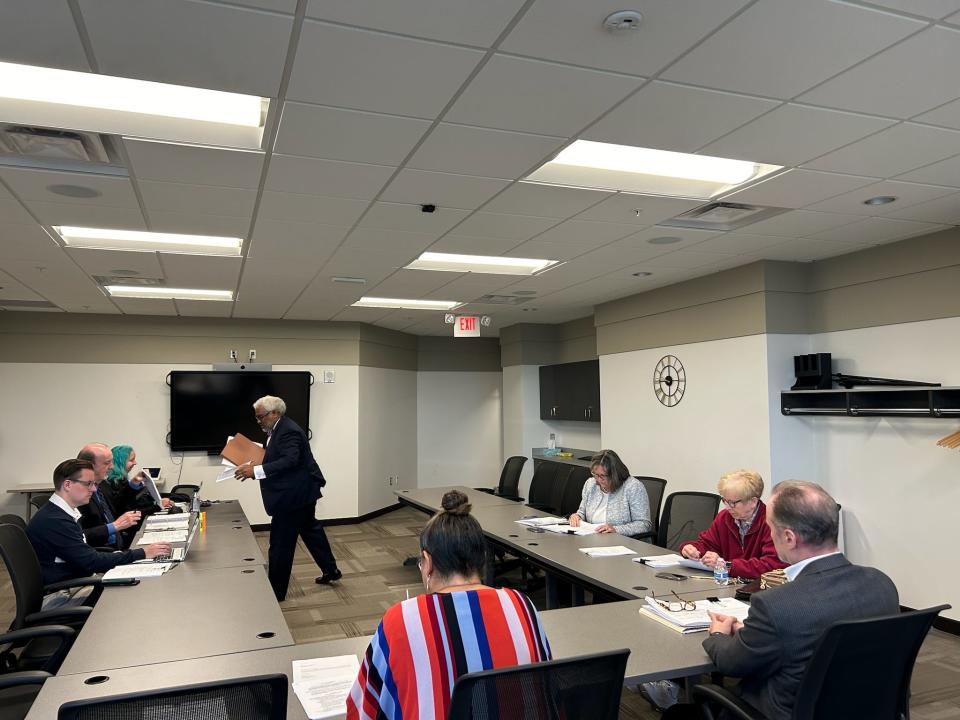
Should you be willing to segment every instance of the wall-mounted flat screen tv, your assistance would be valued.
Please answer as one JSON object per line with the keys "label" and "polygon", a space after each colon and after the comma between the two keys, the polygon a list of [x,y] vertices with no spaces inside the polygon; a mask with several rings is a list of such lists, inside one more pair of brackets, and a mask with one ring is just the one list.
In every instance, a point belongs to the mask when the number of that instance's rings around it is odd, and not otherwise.
{"label": "wall-mounted flat screen tv", "polygon": [[286,403],[288,416],[309,433],[310,388],[312,377],[309,372],[188,371],[172,371],[169,377],[171,392],[171,419],[170,446],[173,451],[203,451],[217,453],[222,449],[228,437],[238,432],[259,443],[266,437],[255,421],[252,403],[264,395],[280,396]]}

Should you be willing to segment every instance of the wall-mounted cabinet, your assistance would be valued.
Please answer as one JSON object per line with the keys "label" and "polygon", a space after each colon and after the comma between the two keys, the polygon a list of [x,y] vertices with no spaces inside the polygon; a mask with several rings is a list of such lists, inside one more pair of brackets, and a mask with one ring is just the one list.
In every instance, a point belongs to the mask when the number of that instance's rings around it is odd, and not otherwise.
{"label": "wall-mounted cabinet", "polygon": [[900,387],[885,388],[869,388],[825,390],[787,391],[781,393],[781,411],[783,415],[816,415],[866,417],[884,416],[950,418],[960,417],[960,388]]}
{"label": "wall-mounted cabinet", "polygon": [[599,360],[577,362],[543,366],[539,367],[540,393],[540,417],[544,420],[569,420],[591,422],[601,422]]}

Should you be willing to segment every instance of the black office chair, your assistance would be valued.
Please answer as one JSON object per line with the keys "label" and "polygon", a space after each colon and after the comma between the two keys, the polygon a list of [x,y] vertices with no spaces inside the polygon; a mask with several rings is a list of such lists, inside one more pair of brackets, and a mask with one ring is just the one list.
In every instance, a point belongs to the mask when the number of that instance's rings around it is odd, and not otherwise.
{"label": "black office chair", "polygon": [[26,529],[26,521],[18,515],[8,514],[0,515],[0,524],[8,524],[16,526],[25,531]]}
{"label": "black office chair", "polygon": [[633,536],[636,539],[651,542],[656,542],[659,523],[660,512],[662,505],[665,488],[667,481],[664,479],[648,476],[633,476],[644,485],[648,498],[650,511],[650,516],[653,526],[651,531]]}
{"label": "black office chair", "polygon": [[37,695],[46,679],[53,676],[49,672],[39,671],[25,671],[0,674],[0,706],[3,710],[3,720],[23,720],[28,714]]}
{"label": "black office chair", "polygon": [[[845,720],[851,718],[908,718],[911,674],[918,652],[936,616],[951,605],[942,606],[872,619],[838,622],[827,629],[814,651],[800,683],[794,705],[792,720]],[[743,700],[725,689],[713,684],[694,687],[692,695],[706,720],[714,720],[717,707],[726,710],[726,717],[744,720],[765,720],[764,716]]]}
{"label": "black office chair", "polygon": [[35,510],[41,509],[51,497],[52,493],[41,493],[39,494],[33,494],[30,498],[29,502],[33,506]]}
{"label": "black office chair", "polygon": [[455,682],[448,714],[449,719],[495,720],[558,720],[562,718],[590,718],[594,720],[616,720],[629,650],[625,649],[571,658],[490,670],[463,675]]}
{"label": "black office chair", "polygon": [[591,476],[590,470],[586,467],[572,466],[564,482],[559,505],[559,513],[561,517],[568,517],[577,511],[582,500],[583,488],[585,483]]}
{"label": "black office chair", "polygon": [[[94,590],[89,602],[94,602],[102,589],[101,580],[94,578],[82,578],[44,586],[37,556],[24,531],[15,525],[0,524],[0,554],[8,572],[15,597],[15,616],[9,627],[9,632],[0,637],[0,662],[9,670],[42,670],[55,673],[79,630],[91,612],[90,606],[64,607],[41,611],[44,595],[57,590],[93,586]],[[63,630],[49,631],[50,626]],[[47,629],[39,634],[30,631]]]}
{"label": "black office chair", "polygon": [[523,468],[527,460],[526,456],[513,456],[507,459],[503,467],[497,488],[474,488],[475,490],[517,501],[523,500],[518,494],[519,479]]}
{"label": "black office chair", "polygon": [[175,502],[192,502],[193,498],[200,490],[200,486],[191,484],[178,484],[173,487],[169,493],[161,493],[161,497],[165,497],[170,499]]}
{"label": "black office chair", "polygon": [[656,545],[671,550],[678,550],[682,543],[696,539],[699,533],[707,529],[716,517],[721,499],[717,494],[702,492],[685,491],[673,493],[667,496],[662,516],[659,524]]}
{"label": "black office chair", "polygon": [[568,475],[571,466],[551,461],[542,461],[535,467],[528,494],[527,505],[532,508],[555,514],[559,513],[559,504],[562,493],[562,484]]}
{"label": "black office chair", "polygon": [[229,718],[233,720],[285,720],[287,716],[287,702],[288,680],[285,674],[272,674],[232,680],[219,683],[206,683],[190,686],[111,697],[70,701],[60,706],[56,720],[115,720],[119,718],[161,718],[165,720],[193,720],[197,718]]}

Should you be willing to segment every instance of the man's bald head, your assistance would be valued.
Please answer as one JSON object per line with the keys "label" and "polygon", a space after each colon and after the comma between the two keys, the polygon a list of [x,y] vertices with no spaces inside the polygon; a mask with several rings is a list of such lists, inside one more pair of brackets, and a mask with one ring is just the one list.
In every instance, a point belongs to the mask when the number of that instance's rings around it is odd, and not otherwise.
{"label": "man's bald head", "polygon": [[104,443],[95,442],[84,445],[76,457],[81,460],[86,460],[92,463],[94,467],[95,480],[98,484],[105,480],[113,464],[112,450]]}

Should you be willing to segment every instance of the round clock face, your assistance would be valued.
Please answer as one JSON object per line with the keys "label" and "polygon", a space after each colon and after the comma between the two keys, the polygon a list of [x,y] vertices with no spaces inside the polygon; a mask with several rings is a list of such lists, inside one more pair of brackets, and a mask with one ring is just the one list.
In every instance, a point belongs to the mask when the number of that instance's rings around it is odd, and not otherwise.
{"label": "round clock face", "polygon": [[678,404],[684,395],[686,382],[685,371],[682,364],[676,356],[668,355],[660,359],[654,370],[653,383],[655,393],[658,400],[667,407],[672,407]]}

